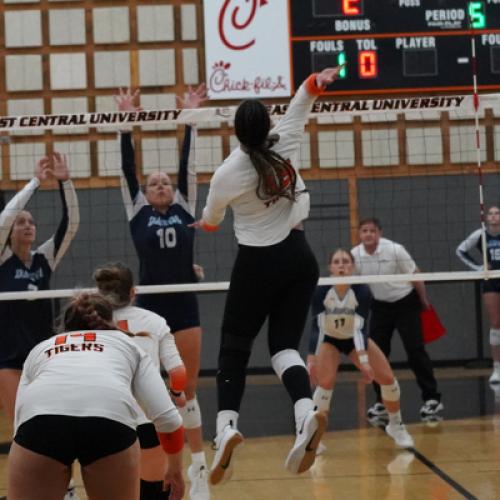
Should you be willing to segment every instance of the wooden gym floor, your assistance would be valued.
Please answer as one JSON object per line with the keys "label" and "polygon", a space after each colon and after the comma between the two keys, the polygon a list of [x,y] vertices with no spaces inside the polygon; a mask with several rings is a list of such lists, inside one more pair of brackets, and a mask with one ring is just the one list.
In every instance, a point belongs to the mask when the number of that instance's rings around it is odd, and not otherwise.
{"label": "wooden gym floor", "polygon": [[[341,373],[334,394],[329,429],[323,441],[327,448],[310,471],[300,476],[291,476],[284,468],[284,460],[293,440],[292,412],[285,392],[272,376],[249,377],[241,414],[239,427],[245,438],[244,445],[235,453],[233,478],[229,482],[212,490],[212,500],[241,500],[374,499],[397,500],[429,499],[436,500],[467,498],[492,500],[500,498],[500,386],[495,394],[486,381],[490,370],[436,369],[445,408],[445,420],[433,428],[420,422],[418,414],[421,403],[416,385],[408,371],[396,373],[401,385],[403,416],[415,441],[415,448],[407,451],[396,450],[392,440],[382,431],[369,426],[364,419],[365,409],[373,403],[372,389],[363,385],[356,373]],[[199,398],[205,424],[206,450],[209,461],[213,455],[209,443],[215,420],[214,379],[204,377],[200,384]],[[0,422],[0,440],[5,443],[0,450],[0,496],[6,495],[5,480],[9,431],[3,418]],[[81,482],[77,475],[78,493],[81,500],[86,498]]]}

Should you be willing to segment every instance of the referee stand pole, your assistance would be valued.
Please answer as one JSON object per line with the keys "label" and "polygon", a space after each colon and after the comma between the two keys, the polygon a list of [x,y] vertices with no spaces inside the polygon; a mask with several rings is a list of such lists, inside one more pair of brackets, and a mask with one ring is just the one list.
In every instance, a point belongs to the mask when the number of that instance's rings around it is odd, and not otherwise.
{"label": "referee stand pole", "polygon": [[475,279],[474,284],[474,293],[476,336],[476,359],[471,360],[465,364],[465,367],[469,369],[482,368],[487,368],[491,367],[491,361],[484,357],[483,327],[481,282]]}

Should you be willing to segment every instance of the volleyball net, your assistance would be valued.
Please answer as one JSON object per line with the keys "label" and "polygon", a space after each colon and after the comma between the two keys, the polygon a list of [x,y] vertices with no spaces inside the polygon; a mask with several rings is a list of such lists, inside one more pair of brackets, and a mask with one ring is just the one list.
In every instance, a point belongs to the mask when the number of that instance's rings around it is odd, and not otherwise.
{"label": "volleyball net", "polygon": [[[322,283],[404,281],[421,279],[427,281],[458,281],[500,277],[496,270],[468,271],[455,254],[458,244],[481,225],[478,186],[481,181],[487,207],[500,201],[498,175],[500,164],[500,94],[487,94],[480,97],[476,125],[473,95],[320,101],[315,103],[296,158],[291,159],[300,169],[311,195],[311,212],[306,228],[309,240],[323,269]],[[84,289],[92,286],[91,276],[94,267],[107,262],[122,261],[137,271],[137,259],[131,240],[120,191],[120,153],[117,134],[120,129],[132,130],[139,178],[142,182],[148,174],[160,170],[169,173],[175,181],[185,123],[191,123],[197,126],[198,135],[194,149],[198,182],[197,214],[201,214],[211,174],[237,144],[232,128],[235,106],[218,106],[193,110],[155,109],[133,112],[109,111],[44,115],[28,114],[0,117],[0,144],[2,171],[2,193],[5,204],[31,178],[38,159],[55,151],[67,154],[72,178],[77,188],[81,219],[79,231],[53,277],[52,291],[0,292],[0,299],[70,296],[75,288]],[[384,236],[404,245],[422,270],[419,275],[370,276],[343,278],[326,278],[327,256],[337,247],[351,248],[356,243],[359,220],[376,216],[382,223]],[[157,293],[189,290],[216,291],[226,290],[236,248],[230,212],[217,234],[197,234],[195,262],[204,267],[205,281],[197,284],[139,287],[138,293]],[[37,244],[50,236],[57,226],[61,211],[55,183],[45,182],[28,205],[38,225]],[[286,112],[288,103],[274,103],[267,106],[273,121],[277,122]],[[143,106],[150,103],[147,94],[141,97]],[[478,253],[476,258],[481,262],[485,257]]]}

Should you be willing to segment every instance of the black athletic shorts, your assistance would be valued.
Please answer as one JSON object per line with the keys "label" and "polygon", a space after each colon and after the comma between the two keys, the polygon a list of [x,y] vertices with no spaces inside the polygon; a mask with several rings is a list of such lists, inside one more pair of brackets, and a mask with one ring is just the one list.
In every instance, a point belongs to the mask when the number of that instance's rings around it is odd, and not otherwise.
{"label": "black athletic shorts", "polygon": [[110,419],[99,417],[79,417],[60,415],[39,415],[23,423],[17,431],[14,440],[17,444],[29,450],[54,459],[68,466],[77,459],[83,467],[99,459],[122,451],[133,445],[137,438],[135,430],[119,422]]}
{"label": "black athletic shorts", "polygon": [[332,345],[339,351],[345,355],[349,355],[355,348],[354,339],[339,339],[326,335],[325,335],[322,341]]}
{"label": "black athletic shorts", "polygon": [[149,449],[154,448],[160,445],[160,442],[157,433],[156,429],[153,423],[146,423],[138,426],[136,430],[139,441],[140,447],[142,449]]}
{"label": "black athletic shorts", "polygon": [[165,319],[173,334],[179,331],[200,326],[199,308],[196,294],[191,292],[186,292],[182,293],[148,294],[138,296],[136,300],[136,305],[149,310],[161,316]]}
{"label": "black athletic shorts", "polygon": [[482,283],[482,293],[500,293],[500,279],[491,279],[487,280],[483,280]]}

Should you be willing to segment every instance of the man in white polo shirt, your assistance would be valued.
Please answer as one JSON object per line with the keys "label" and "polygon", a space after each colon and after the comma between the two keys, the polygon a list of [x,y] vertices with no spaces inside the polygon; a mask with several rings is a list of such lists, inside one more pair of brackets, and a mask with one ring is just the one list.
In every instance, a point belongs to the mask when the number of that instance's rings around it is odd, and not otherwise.
{"label": "man in white polo shirt", "polygon": [[[408,357],[408,363],[414,374],[421,390],[424,403],[420,411],[421,419],[425,421],[441,421],[443,406],[434,375],[431,361],[425,349],[421,331],[420,311],[429,306],[424,282],[413,282],[388,282],[369,284],[374,298],[371,308],[370,337],[389,359],[393,331],[397,329]],[[381,223],[375,218],[361,220],[359,227],[360,244],[352,249],[358,275],[379,275],[412,274],[419,271],[415,262],[403,246],[382,237]],[[367,412],[369,420],[376,425],[384,425],[389,417],[381,401],[380,387],[374,384],[378,402]]]}

